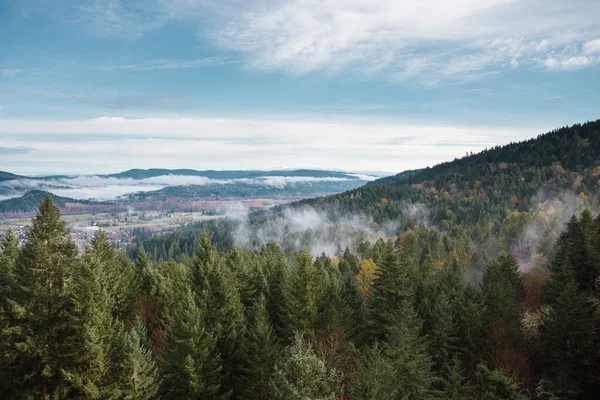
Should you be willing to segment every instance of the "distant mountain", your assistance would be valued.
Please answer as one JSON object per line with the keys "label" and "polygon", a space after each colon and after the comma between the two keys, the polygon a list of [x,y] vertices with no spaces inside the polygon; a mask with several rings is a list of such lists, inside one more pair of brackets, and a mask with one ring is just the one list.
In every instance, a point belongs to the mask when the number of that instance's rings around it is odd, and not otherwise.
{"label": "distant mountain", "polygon": [[321,178],[330,177],[335,178],[360,179],[354,175],[349,173],[333,171],[303,169],[297,170],[283,170],[267,171],[245,170],[205,170],[181,169],[132,169],[123,172],[105,175],[100,175],[101,177],[123,179],[128,178],[138,180],[167,175],[188,176],[199,176],[211,179],[223,180],[272,176],[303,177],[310,177]]}
{"label": "distant mountain", "polygon": [[27,177],[22,176],[18,175],[3,171],[0,171],[0,181],[4,181],[22,179],[26,179]]}
{"label": "distant mountain", "polygon": [[89,201],[72,199],[72,198],[58,196],[41,190],[33,190],[20,197],[8,199],[9,200],[0,201],[0,213],[15,213],[22,212],[24,213],[35,212],[45,197],[49,194],[51,195],[55,204],[62,208],[69,204],[83,204],[87,205],[96,203]]}
{"label": "distant mountain", "polygon": [[[286,180],[286,175],[281,181],[273,182],[266,181],[260,177],[253,177],[247,176],[248,181],[234,181],[219,183],[210,183],[203,185],[188,185],[170,186],[156,191],[140,192],[129,195],[129,200],[165,200],[174,198],[187,199],[195,198],[210,199],[229,199],[234,198],[238,199],[261,198],[286,198],[299,196],[310,197],[338,193],[353,189],[364,185],[367,181],[356,178],[341,178],[341,180],[319,180],[320,178],[314,178],[317,180],[301,181]],[[306,178],[313,178],[311,175]]]}

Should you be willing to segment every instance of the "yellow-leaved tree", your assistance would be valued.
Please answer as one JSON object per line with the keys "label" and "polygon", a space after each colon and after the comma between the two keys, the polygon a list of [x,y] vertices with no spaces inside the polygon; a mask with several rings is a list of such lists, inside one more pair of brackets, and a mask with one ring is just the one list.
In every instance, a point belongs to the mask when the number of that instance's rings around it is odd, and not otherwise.
{"label": "yellow-leaved tree", "polygon": [[377,267],[374,261],[370,258],[371,259],[365,259],[361,262],[360,269],[358,273],[355,277],[360,293],[364,296],[367,296],[374,282],[377,277],[376,275]]}

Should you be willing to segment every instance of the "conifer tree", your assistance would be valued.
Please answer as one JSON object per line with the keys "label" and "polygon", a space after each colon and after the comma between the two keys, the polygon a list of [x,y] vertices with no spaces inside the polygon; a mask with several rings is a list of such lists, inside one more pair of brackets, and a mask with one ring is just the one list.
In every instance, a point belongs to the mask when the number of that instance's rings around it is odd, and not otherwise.
{"label": "conifer tree", "polygon": [[213,335],[204,328],[204,322],[206,310],[197,305],[195,297],[189,290],[175,314],[174,321],[167,334],[167,345],[165,353],[165,363],[163,377],[162,394],[167,398],[206,399],[219,399],[222,379],[221,374],[222,370],[221,359]]}
{"label": "conifer tree", "polygon": [[455,358],[447,365],[441,382],[442,386],[442,398],[449,400],[459,400],[472,399],[472,393],[473,389],[459,360]]}
{"label": "conifer tree", "polygon": [[81,261],[74,276],[73,295],[73,301],[74,305],[70,323],[73,331],[72,337],[65,337],[61,338],[71,346],[72,358],[71,364],[63,368],[66,379],[73,388],[71,395],[94,399],[107,397],[111,390],[111,380],[109,374],[111,368],[109,352],[113,336],[119,334],[114,330],[117,326],[112,315],[114,301],[108,292],[106,285],[105,265],[99,256],[90,255]]}
{"label": "conifer tree", "polygon": [[288,267],[283,253],[279,247],[274,243],[270,243],[263,248],[261,253],[262,257],[262,270],[266,273],[267,287],[267,310],[272,323],[279,338],[285,338],[284,305],[284,296],[288,283]]}
{"label": "conifer tree", "polygon": [[0,239],[0,393],[5,393],[9,398],[13,393],[15,387],[14,383],[18,378],[14,371],[17,355],[13,345],[16,340],[16,336],[18,332],[14,330],[15,320],[16,315],[13,315],[14,299],[14,295],[16,291],[16,282],[15,267],[19,256],[18,239],[10,228],[7,233]]}
{"label": "conifer tree", "polygon": [[492,400],[526,400],[527,398],[519,392],[520,390],[518,385],[511,376],[506,374],[502,369],[497,369],[491,370],[484,364],[481,363],[477,365],[475,381],[475,397],[479,399]]}
{"label": "conifer tree", "polygon": [[19,335],[14,344],[17,351],[17,360],[20,371],[21,381],[15,383],[27,396],[41,398],[49,397],[62,398],[69,396],[71,389],[64,372],[73,366],[74,357],[78,349],[74,348],[71,339],[74,334],[72,319],[74,313],[73,286],[78,251],[64,222],[60,218],[60,211],[48,195],[40,205],[37,215],[32,222],[32,226],[27,233],[27,239],[22,249],[22,253],[16,267],[17,285],[18,290],[15,295],[19,310],[15,329],[19,331]]}
{"label": "conifer tree", "polygon": [[134,289],[134,270],[129,260],[117,254],[109,240],[107,233],[100,229],[93,237],[83,256],[84,259],[93,257],[97,260],[100,271],[102,284],[106,289],[114,301],[112,313],[116,316],[124,317],[129,313],[131,305]]}
{"label": "conifer tree", "polygon": [[367,320],[367,308],[363,298],[351,274],[347,273],[342,275],[340,293],[343,306],[342,315],[345,336],[357,346],[363,345],[365,338],[368,321]]}
{"label": "conifer tree", "polygon": [[433,371],[434,364],[428,351],[428,344],[420,335],[422,324],[413,309],[411,304],[404,302],[396,315],[394,322],[387,330],[386,341],[383,345],[384,353],[390,361],[394,371],[395,378],[392,383],[397,389],[397,398],[412,400],[434,398],[433,386],[438,380]]}
{"label": "conifer tree", "polygon": [[269,382],[274,372],[275,364],[279,356],[279,350],[273,330],[268,318],[266,307],[266,298],[262,293],[248,311],[247,326],[241,351],[240,378],[236,397],[242,399],[270,399],[270,393]]}
{"label": "conifer tree", "polygon": [[371,338],[379,341],[386,340],[387,329],[396,322],[397,317],[403,306],[407,302],[412,305],[415,291],[414,280],[415,266],[410,260],[407,254],[403,251],[397,254],[391,245],[387,245],[382,261],[378,264],[377,277],[373,286],[370,298],[369,311]]}
{"label": "conifer tree", "polygon": [[295,332],[302,334],[313,333],[315,328],[318,310],[318,299],[319,295],[318,291],[317,274],[312,261],[311,256],[307,251],[301,251],[297,257],[295,270],[293,270],[287,290],[284,295],[284,318],[286,325],[287,338],[290,339],[294,337]]}
{"label": "conifer tree", "polygon": [[113,355],[113,360],[115,371],[115,397],[130,400],[149,400],[158,398],[158,393],[160,385],[159,371],[154,360],[149,341],[147,339],[147,332],[141,319],[136,318],[132,327],[129,332],[125,332],[117,327],[117,335],[114,340],[119,340],[119,344],[115,346],[113,352],[118,353]]}
{"label": "conifer tree", "polygon": [[281,400],[303,400],[307,399],[334,400],[339,399],[342,392],[342,376],[336,371],[328,367],[325,362],[316,356],[311,345],[300,334],[296,334],[293,343],[286,349],[283,357],[276,365],[274,375],[270,383],[272,399]]}
{"label": "conifer tree", "polygon": [[371,348],[367,348],[363,350],[358,371],[351,381],[349,391],[352,399],[363,400],[380,400],[397,399],[399,395],[397,386],[393,384],[396,377],[396,372],[391,361],[386,356],[380,345],[376,344]]}
{"label": "conifer tree", "polygon": [[560,288],[557,296],[551,304],[550,311],[544,315],[540,332],[541,352],[539,357],[544,369],[550,389],[561,399],[576,399],[588,387],[594,383],[595,379],[591,370],[598,347],[595,341],[595,330],[593,324],[591,307],[585,296],[577,291],[577,284],[575,280],[575,274],[567,263],[562,269],[560,274],[552,279],[557,281],[555,287]]}
{"label": "conifer tree", "polygon": [[209,312],[204,313],[203,326],[206,331],[214,337],[218,351],[222,360],[223,370],[223,381],[222,394],[230,391],[235,385],[235,377],[239,363],[239,353],[244,324],[243,308],[232,271],[228,268],[219,256],[215,246],[211,242],[210,235],[206,232],[200,237],[199,250],[195,256],[192,268],[192,281],[198,305],[206,308]]}

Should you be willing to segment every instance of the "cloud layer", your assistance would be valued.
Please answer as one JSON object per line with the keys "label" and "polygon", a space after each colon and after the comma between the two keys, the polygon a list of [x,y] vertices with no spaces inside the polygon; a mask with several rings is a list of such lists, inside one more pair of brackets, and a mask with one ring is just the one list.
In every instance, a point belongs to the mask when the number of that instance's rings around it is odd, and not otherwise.
{"label": "cloud layer", "polygon": [[[471,79],[505,70],[526,67],[558,71],[578,69],[600,63],[600,25],[596,17],[600,12],[600,3],[594,0],[567,1],[513,0],[409,0],[398,2],[382,0],[261,0],[246,2],[227,0],[216,2],[185,0],[156,0],[152,2],[97,0],[78,8],[78,14],[97,34],[137,38],[172,21],[185,21],[197,25],[198,38],[211,40],[214,45],[240,54],[248,67],[302,75],[317,71],[336,73],[343,70],[350,70],[364,77],[383,75],[392,80],[417,80],[428,85],[451,79]],[[165,63],[147,68],[168,68],[177,64]],[[190,65],[179,62],[185,69]]]}
{"label": "cloud layer", "polygon": [[[104,177],[95,175],[87,175],[70,178],[34,179],[25,179],[5,181],[0,181],[0,200],[21,196],[27,192],[35,189],[49,191],[57,195],[78,199],[91,199],[100,201],[115,200],[128,194],[158,190],[169,186],[208,185],[214,184],[223,185],[242,184],[282,188],[299,184],[309,184],[319,182],[338,182],[351,180],[350,178],[334,177],[286,176],[264,176],[253,178],[243,178],[223,180],[207,178],[200,176],[165,175],[141,179]],[[374,180],[375,176],[361,175],[360,178],[364,180]]]}
{"label": "cloud layer", "polygon": [[372,120],[339,119],[331,118],[318,120],[268,119],[155,118],[139,119],[117,118],[98,118],[87,120],[3,120],[0,126],[0,147],[15,148],[28,145],[28,154],[5,154],[0,161],[0,169],[23,174],[57,173],[72,174],[75,170],[83,174],[109,173],[130,168],[152,168],[235,169],[317,168],[331,170],[396,172],[428,166],[489,147],[529,138],[544,132],[546,128],[526,129],[413,125],[397,123],[383,123]]}

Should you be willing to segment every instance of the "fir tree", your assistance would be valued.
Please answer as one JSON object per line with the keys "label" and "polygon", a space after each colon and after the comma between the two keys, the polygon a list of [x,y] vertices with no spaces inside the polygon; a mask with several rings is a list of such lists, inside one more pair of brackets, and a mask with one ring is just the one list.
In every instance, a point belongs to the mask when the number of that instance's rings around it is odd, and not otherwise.
{"label": "fir tree", "polygon": [[76,245],[71,240],[69,231],[60,217],[60,211],[54,204],[51,197],[47,196],[41,204],[37,215],[33,220],[16,269],[18,291],[15,295],[19,310],[19,318],[16,322],[19,335],[14,344],[17,351],[17,359],[22,379],[14,384],[30,397],[44,398],[48,397],[61,398],[69,396],[72,388],[68,383],[64,371],[71,369],[78,349],[74,348],[71,339],[75,333],[72,318],[74,313],[73,292],[73,284],[78,252]]}
{"label": "fir tree", "polygon": [[120,353],[113,356],[116,361],[117,371],[115,382],[117,398],[121,398],[129,400],[149,400],[158,398],[158,393],[160,385],[159,371],[155,363],[152,352],[147,337],[147,332],[141,319],[136,318],[132,327],[126,334],[121,334],[116,339],[121,341],[114,351]]}
{"label": "fir tree", "polygon": [[301,251],[297,257],[297,264],[290,278],[290,282],[284,297],[284,318],[286,325],[287,338],[290,339],[294,337],[295,332],[302,334],[312,333],[315,329],[318,309],[318,297],[319,297],[316,273],[310,254],[305,251]]}
{"label": "fir tree", "polygon": [[490,370],[485,364],[478,364],[476,369],[475,384],[475,395],[477,399],[494,400],[526,400],[526,397],[521,394],[519,387],[512,377],[508,375],[501,369]]}
{"label": "fir tree", "polygon": [[411,303],[414,301],[415,285],[414,287],[415,267],[404,250],[398,255],[392,246],[387,245],[383,259],[379,265],[378,263],[377,278],[373,286],[370,298],[369,308],[370,312],[371,338],[380,341],[385,340],[387,331],[395,322],[405,303]]}
{"label": "fir tree", "polygon": [[273,330],[268,318],[266,307],[266,300],[262,293],[248,311],[247,326],[241,351],[241,364],[240,368],[241,376],[239,380],[238,388],[236,397],[242,399],[270,399],[270,393],[269,382],[274,372],[275,364],[279,356],[279,350]]}
{"label": "fir tree", "polygon": [[297,333],[292,344],[287,348],[281,361],[276,364],[274,375],[270,383],[272,399],[281,400],[302,400],[306,399],[335,400],[339,399],[342,392],[342,377],[338,372],[328,367],[325,362],[316,356],[311,345]]}
{"label": "fir tree", "polygon": [[558,281],[556,286],[560,288],[557,296],[551,304],[550,311],[544,315],[540,333],[541,350],[540,361],[544,367],[545,375],[550,384],[549,386],[558,397],[566,399],[576,399],[588,387],[593,384],[595,379],[591,370],[597,350],[597,346],[595,342],[595,331],[592,320],[592,311],[589,303],[583,295],[577,291],[577,284],[575,280],[575,275],[568,265],[562,267],[562,273],[553,279]]}
{"label": "fir tree", "polygon": [[175,319],[167,334],[167,347],[165,353],[165,364],[164,368],[162,392],[165,397],[170,398],[203,399],[218,399],[222,380],[221,375],[222,369],[220,356],[218,352],[215,339],[212,334],[204,329],[204,321],[206,310],[197,306],[193,293],[189,290],[175,314]]}

